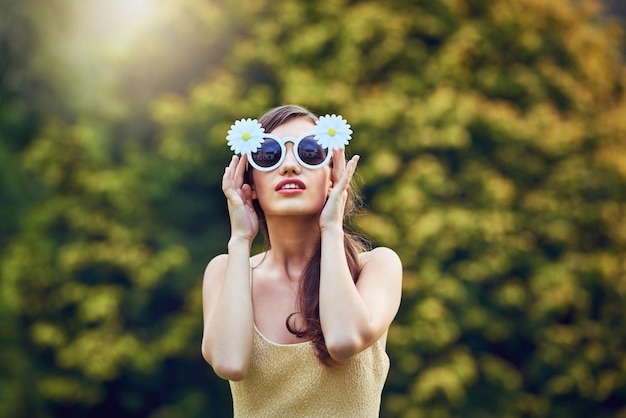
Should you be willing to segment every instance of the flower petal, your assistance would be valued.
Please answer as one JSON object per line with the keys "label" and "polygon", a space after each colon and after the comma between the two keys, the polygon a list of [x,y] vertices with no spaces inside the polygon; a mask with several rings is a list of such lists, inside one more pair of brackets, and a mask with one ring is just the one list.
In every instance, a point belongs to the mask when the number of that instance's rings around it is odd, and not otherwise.
{"label": "flower petal", "polygon": [[249,119],[241,119],[235,122],[231,127],[226,138],[228,144],[233,151],[238,154],[243,154],[256,151],[264,141],[264,128],[259,124],[257,120],[248,118]]}
{"label": "flower petal", "polygon": [[339,115],[334,114],[330,115],[326,115],[319,118],[313,131],[315,138],[322,147],[334,150],[345,148],[351,138],[352,131],[349,124]]}

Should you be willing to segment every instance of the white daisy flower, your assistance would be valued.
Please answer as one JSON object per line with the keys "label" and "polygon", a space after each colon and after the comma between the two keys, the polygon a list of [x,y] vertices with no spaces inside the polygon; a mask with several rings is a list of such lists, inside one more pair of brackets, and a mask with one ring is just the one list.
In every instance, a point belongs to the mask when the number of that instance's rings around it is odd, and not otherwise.
{"label": "white daisy flower", "polygon": [[231,127],[226,138],[231,149],[235,153],[243,155],[249,152],[254,152],[258,150],[263,142],[264,130],[257,120],[248,118],[249,119],[241,119],[235,122]]}
{"label": "white daisy flower", "polygon": [[339,115],[326,115],[319,118],[313,131],[315,138],[321,146],[329,149],[336,150],[344,148],[348,143],[351,138],[352,131],[349,124]]}

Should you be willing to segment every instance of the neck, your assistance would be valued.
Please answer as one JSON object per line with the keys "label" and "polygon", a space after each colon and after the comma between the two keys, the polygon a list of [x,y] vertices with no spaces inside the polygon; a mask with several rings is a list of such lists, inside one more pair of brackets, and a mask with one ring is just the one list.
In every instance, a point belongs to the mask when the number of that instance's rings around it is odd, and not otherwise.
{"label": "neck", "polygon": [[282,216],[274,218],[270,217],[266,219],[269,237],[271,244],[271,249],[268,255],[276,266],[284,268],[288,277],[298,277],[318,248],[321,237],[319,225],[319,221],[317,217],[286,217]]}

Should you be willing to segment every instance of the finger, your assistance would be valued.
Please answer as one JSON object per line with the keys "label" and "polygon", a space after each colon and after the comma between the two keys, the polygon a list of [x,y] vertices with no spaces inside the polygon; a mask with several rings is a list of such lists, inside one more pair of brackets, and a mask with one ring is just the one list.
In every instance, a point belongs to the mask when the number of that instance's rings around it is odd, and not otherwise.
{"label": "finger", "polygon": [[333,150],[333,165],[332,176],[333,184],[339,182],[342,177],[346,167],[345,152],[343,148],[338,150]]}
{"label": "finger", "polygon": [[244,181],[244,176],[245,170],[247,166],[247,154],[243,154],[239,161],[237,165],[234,174],[234,178],[236,187],[240,187],[243,185]]}
{"label": "finger", "polygon": [[235,172],[240,162],[240,158],[236,155],[231,158],[231,162],[229,164],[226,168],[223,176],[222,185],[222,190],[229,201],[234,198],[239,194],[238,190],[241,188],[241,184],[237,185]]}
{"label": "finger", "polygon": [[222,188],[224,189],[230,181],[231,180],[233,167],[237,160],[237,156],[233,156],[228,166],[226,166],[224,172],[222,180]]}
{"label": "finger", "polygon": [[344,173],[339,181],[336,186],[339,190],[343,191],[346,190],[352,178],[359,160],[360,156],[355,154],[346,165]]}
{"label": "finger", "polygon": [[357,165],[360,159],[360,155],[355,155],[350,159],[351,160],[347,163],[350,164],[350,171],[351,169],[350,177],[352,177],[352,176],[356,170]]}

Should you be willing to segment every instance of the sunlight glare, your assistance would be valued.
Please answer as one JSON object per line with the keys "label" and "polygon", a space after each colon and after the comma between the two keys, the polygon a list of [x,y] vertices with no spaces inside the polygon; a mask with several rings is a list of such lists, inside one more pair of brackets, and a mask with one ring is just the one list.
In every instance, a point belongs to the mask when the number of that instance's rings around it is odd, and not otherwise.
{"label": "sunlight glare", "polygon": [[80,18],[84,30],[96,36],[102,42],[112,45],[118,46],[127,42],[153,21],[157,12],[159,0],[91,0],[82,4],[80,14]]}
{"label": "sunlight glare", "polygon": [[117,15],[117,18],[121,27],[129,28],[138,24],[145,20],[154,9],[153,8],[155,0],[119,0],[108,3],[112,6],[112,13]]}

